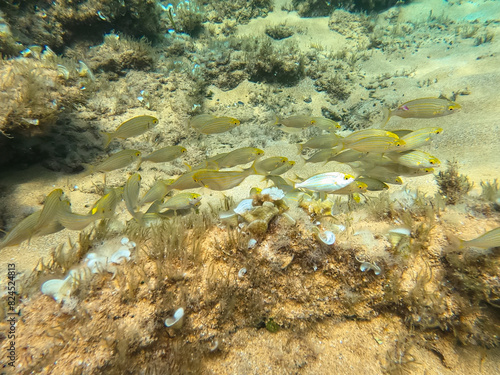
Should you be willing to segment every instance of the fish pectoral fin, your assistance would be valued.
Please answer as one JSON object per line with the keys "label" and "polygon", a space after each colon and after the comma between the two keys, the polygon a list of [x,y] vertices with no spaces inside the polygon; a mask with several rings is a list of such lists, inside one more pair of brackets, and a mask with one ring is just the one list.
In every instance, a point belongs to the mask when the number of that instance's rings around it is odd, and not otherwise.
{"label": "fish pectoral fin", "polygon": [[388,108],[384,107],[382,110],[383,114],[382,124],[380,125],[380,129],[383,129],[386,125],[390,119],[392,115],[392,113]]}

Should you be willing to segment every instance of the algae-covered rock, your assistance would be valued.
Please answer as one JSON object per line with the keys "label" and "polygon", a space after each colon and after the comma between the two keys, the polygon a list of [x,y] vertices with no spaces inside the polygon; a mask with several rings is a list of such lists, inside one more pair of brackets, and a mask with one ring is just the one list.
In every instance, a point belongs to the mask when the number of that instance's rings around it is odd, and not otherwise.
{"label": "algae-covered rock", "polygon": [[18,54],[22,49],[22,45],[17,43],[12,33],[9,25],[5,19],[3,12],[0,11],[0,54],[7,56],[12,56]]}
{"label": "algae-covered rock", "polygon": [[48,45],[52,48],[62,48],[65,43],[82,39],[83,35],[87,39],[100,39],[103,33],[113,30],[135,37],[146,37],[150,40],[157,40],[161,34],[160,10],[156,1],[152,0],[132,0],[128,1],[106,0],[91,0],[72,2],[58,0],[41,4],[37,1],[24,1],[22,6],[5,8],[6,17],[21,41],[28,44]]}
{"label": "algae-covered rock", "polygon": [[236,0],[228,2],[223,2],[219,0],[208,0],[205,8],[207,19],[212,22],[221,22],[225,19],[235,19],[241,23],[248,23],[249,20],[256,17],[265,17],[273,8],[272,0]]}
{"label": "algae-covered rock", "polygon": [[0,75],[2,79],[2,89],[0,93],[0,101],[2,108],[0,115],[0,132],[9,137],[12,133],[23,134],[37,134],[53,123],[58,114],[67,106],[83,99],[83,95],[77,82],[75,74],[66,79],[62,75],[61,69],[56,63],[33,59],[20,58],[11,60],[0,60]]}
{"label": "algae-covered rock", "polygon": [[249,223],[247,226],[247,230],[254,235],[260,236],[264,235],[267,231],[270,221],[279,214],[279,209],[269,202],[265,202],[263,205],[249,211],[244,212],[240,215]]}
{"label": "algae-covered rock", "polygon": [[150,70],[153,66],[155,61],[154,50],[147,41],[143,40],[137,41],[123,35],[111,33],[104,36],[104,43],[90,50],[88,56],[95,69],[113,72],[119,74],[123,74],[125,70],[133,69],[140,70]]}
{"label": "algae-covered rock", "polygon": [[357,11],[381,11],[395,5],[395,4],[400,3],[408,2],[411,0],[335,0],[331,1],[327,0],[293,0],[292,3],[293,7],[298,11],[299,15],[306,17],[311,17],[326,16],[331,13],[331,11],[338,8],[349,9],[353,9]]}

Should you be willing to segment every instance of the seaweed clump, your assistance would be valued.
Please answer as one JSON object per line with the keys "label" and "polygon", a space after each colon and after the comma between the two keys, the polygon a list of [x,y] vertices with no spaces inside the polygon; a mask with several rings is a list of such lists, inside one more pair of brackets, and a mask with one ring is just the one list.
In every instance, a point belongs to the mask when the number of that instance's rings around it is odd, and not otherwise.
{"label": "seaweed clump", "polygon": [[294,31],[292,27],[288,26],[285,24],[278,24],[280,25],[268,26],[266,27],[265,32],[267,35],[275,40],[280,40],[285,39],[293,35]]}
{"label": "seaweed clump", "polygon": [[226,19],[234,19],[239,23],[246,24],[250,19],[258,17],[265,17],[273,8],[273,2],[270,0],[236,0],[228,2],[223,2],[219,0],[208,0],[205,7],[207,19],[211,22],[219,23]]}
{"label": "seaweed clump", "polygon": [[438,185],[440,194],[445,198],[448,205],[454,205],[457,203],[472,189],[473,185],[465,175],[459,174],[458,169],[458,163],[455,161],[448,161],[448,168],[444,171],[440,171],[436,177],[436,181]]}
{"label": "seaweed clump", "polygon": [[304,58],[297,47],[293,43],[288,43],[281,47],[274,46],[271,40],[263,40],[258,39],[254,42],[258,45],[249,45],[247,51],[247,70],[250,76],[250,80],[254,82],[259,82],[278,83],[287,86],[292,86],[299,82],[304,76]]}
{"label": "seaweed clump", "polygon": [[195,0],[177,0],[174,4],[169,4],[166,9],[168,19],[170,23],[170,27],[177,32],[182,32],[194,37],[201,31],[202,25],[205,16],[202,9]]}
{"label": "seaweed clump", "polygon": [[124,35],[111,33],[104,36],[104,43],[90,50],[88,58],[92,61],[93,68],[101,70],[115,73],[119,75],[124,75],[126,70],[134,69],[137,70],[149,70],[153,67],[156,60],[154,50],[144,37],[138,41]]}

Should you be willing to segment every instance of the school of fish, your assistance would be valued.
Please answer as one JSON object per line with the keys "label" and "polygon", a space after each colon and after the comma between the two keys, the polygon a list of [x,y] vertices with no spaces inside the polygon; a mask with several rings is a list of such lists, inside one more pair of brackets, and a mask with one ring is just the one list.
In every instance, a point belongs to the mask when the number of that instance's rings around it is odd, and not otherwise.
{"label": "school of fish", "polygon": [[[159,179],[148,189],[144,189],[140,173],[133,173],[122,187],[107,188],[105,194],[94,203],[90,211],[86,213],[76,213],[72,211],[70,202],[61,189],[56,189],[47,195],[42,209],[28,216],[15,226],[0,242],[0,248],[17,245],[34,237],[54,233],[63,229],[82,230],[97,220],[113,217],[116,207],[122,200],[133,219],[145,225],[172,215],[198,208],[201,204],[203,189],[199,193],[183,191],[203,188],[218,191],[229,190],[239,185],[250,175],[259,175],[283,192],[285,199],[293,201],[316,198],[325,199],[328,194],[344,194],[359,200],[359,194],[388,189],[390,184],[402,184],[402,177],[416,177],[432,173],[441,164],[438,158],[418,149],[442,133],[443,129],[439,127],[427,127],[412,131],[403,129],[399,130],[367,129],[353,132],[343,138],[335,132],[342,127],[337,123],[327,118],[298,115],[282,119],[278,118],[274,124],[287,133],[295,133],[312,126],[319,128],[324,134],[310,139],[298,145],[298,157],[305,150],[317,150],[310,158],[303,159],[305,163],[340,163],[350,166],[353,172],[349,174],[333,171],[302,178],[296,175],[294,181],[280,176],[295,167],[296,162],[282,156],[271,156],[264,159],[265,151],[257,148],[244,147],[210,157],[197,165],[186,165],[189,170],[176,178]],[[96,165],[87,165],[82,176],[125,168],[137,161],[136,170],[144,163],[163,163],[175,160],[188,151],[182,145],[173,145],[158,149],[146,155],[139,150],[125,149],[111,155]],[[407,118],[429,118],[445,116],[459,111],[461,106],[445,98],[423,98],[406,102],[393,111],[387,110],[383,128],[392,116]],[[122,123],[113,132],[103,133],[105,148],[116,138],[123,139],[139,136],[154,128],[160,120],[152,116],[143,115],[134,117]],[[208,135],[226,132],[240,125],[240,121],[232,117],[220,117],[202,113],[190,119],[189,124],[196,132]]]}

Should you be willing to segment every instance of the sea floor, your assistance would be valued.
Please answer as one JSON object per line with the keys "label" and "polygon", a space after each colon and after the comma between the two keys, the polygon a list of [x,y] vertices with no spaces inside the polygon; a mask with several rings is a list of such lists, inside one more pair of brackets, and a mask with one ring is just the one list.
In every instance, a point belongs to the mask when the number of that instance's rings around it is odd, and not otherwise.
{"label": "sea floor", "polygon": [[[427,38],[419,44],[393,50],[370,50],[356,64],[353,73],[363,80],[377,82],[372,90],[355,85],[345,106],[375,98],[384,98],[386,103],[399,103],[415,98],[455,95],[463,110],[454,115],[433,119],[411,119],[391,118],[385,129],[417,129],[423,127],[439,126],[445,130],[425,150],[442,160],[442,171],[448,160],[458,161],[459,171],[473,182],[472,199],[480,196],[480,182],[500,178],[500,136],[498,90],[500,83],[500,27],[500,4],[494,1],[454,2],[429,0],[414,2],[398,9],[398,21],[429,22],[429,12],[455,22],[491,21],[487,27],[494,36],[493,42],[476,45],[473,38],[455,38],[453,43],[446,39],[438,28],[429,28]],[[220,346],[204,356],[200,372],[208,374],[381,374],[496,374],[500,365],[500,352],[498,348],[458,344],[448,330],[412,328],[402,317],[385,307],[368,315],[329,312],[310,321],[300,310],[300,301],[286,303],[288,311],[283,313],[284,328],[275,333],[238,322],[236,318],[222,327],[214,319],[209,327],[198,332],[222,330]],[[286,116],[301,112],[321,117],[323,107],[332,106],[326,95],[315,90],[312,80],[305,78],[297,86],[280,88],[280,96],[289,98],[283,113],[275,114],[261,105],[252,107],[249,103],[257,94],[269,99],[269,87],[265,84],[245,81],[232,90],[225,91],[213,86],[211,99],[204,104],[207,109],[217,108],[218,112],[241,118],[244,131],[229,135],[203,136],[188,139],[188,163],[253,142],[259,147],[263,146],[267,156],[285,156],[298,163],[286,177],[307,177],[327,171],[351,172],[350,167],[335,163],[305,164],[287,133],[273,140],[263,128],[274,122],[274,115]],[[84,212],[96,201],[103,176],[99,174],[82,178],[36,165],[24,170],[4,172],[2,179],[3,194],[0,198],[5,228],[9,228],[41,205],[46,195],[55,188],[62,188],[77,212]],[[281,10],[286,1],[279,0],[268,17],[255,19],[237,28],[237,36],[263,36],[266,25],[282,23],[300,28],[301,32],[291,37],[304,52],[318,45],[324,50],[356,47],[361,41],[330,30],[327,17],[302,19],[296,13]],[[0,282],[5,286],[8,263],[15,263],[19,276],[30,274],[42,258],[47,262],[58,243],[78,242],[79,232],[65,230],[55,234],[33,239],[18,246],[2,249],[0,253]],[[153,115],[178,132],[186,128],[188,116],[178,111],[182,105],[160,103],[153,112],[139,108],[109,116],[97,116],[91,107],[79,108],[76,122],[91,119],[101,130],[109,130],[128,118],[145,113]],[[499,213],[476,217],[465,204],[445,210],[441,215],[439,245],[444,244],[444,230],[451,230],[462,238],[473,238],[500,224]],[[72,314],[47,296],[36,293],[25,303],[26,319],[21,316],[21,332],[46,329],[52,318],[59,324]],[[250,176],[242,185],[225,192],[196,189],[203,196],[201,211],[210,212],[209,206],[219,207],[226,196],[237,202],[247,197],[250,188],[267,186],[260,176]],[[156,179],[179,174],[186,169],[180,160],[169,166],[142,166],[143,185],[150,185]],[[438,189],[433,175],[404,180],[406,186],[393,189],[411,189],[433,197]],[[370,230],[377,238],[391,224],[386,221],[363,220],[363,214],[356,214],[352,231]],[[36,332],[30,334],[34,342],[23,341],[22,355],[43,356],[43,335]],[[130,216],[122,202],[118,207],[112,230],[123,232]],[[133,169],[109,172],[106,177],[106,185],[123,185]],[[129,91],[139,90],[141,84],[154,78],[145,72],[138,77],[124,76],[122,84],[134,85]],[[35,373],[70,374],[70,369],[41,361],[43,368],[33,369]],[[172,336],[178,348],[197,340],[193,321],[189,338],[175,331]],[[116,286],[117,282],[104,278],[85,303],[100,301],[99,290]],[[358,254],[370,254],[370,243],[341,237],[337,240],[352,243]],[[151,139],[144,135],[135,140],[122,141],[123,147],[151,147]],[[148,344],[137,344],[132,355],[134,365],[138,366],[148,356],[140,353],[148,350]],[[103,343],[98,355],[118,355],[120,348]],[[124,307],[139,314],[153,314],[150,305],[142,301],[138,308]],[[116,86],[108,85],[96,94],[106,103]],[[91,357],[81,349],[86,345],[84,336],[80,335],[77,353],[90,362]],[[76,363],[70,353],[65,352],[63,357],[53,359],[70,366]],[[393,17],[395,12],[393,8],[380,15],[380,24]],[[205,306],[199,301],[196,314],[200,324],[207,324],[200,315]],[[63,348],[72,335],[62,333],[58,347]],[[373,108],[381,114],[375,117],[373,126],[378,127],[382,121],[382,108]],[[106,358],[98,357],[102,367],[91,367],[94,371],[106,369]],[[35,317],[37,308],[44,309],[45,322]],[[441,256],[431,256],[431,261],[438,263],[443,261]],[[156,290],[144,298],[159,298]],[[165,317],[153,315],[151,319],[158,321]],[[14,373],[26,373],[26,366]],[[439,263],[435,268],[441,270],[446,267]],[[351,131],[343,130],[339,133],[346,136]],[[301,322],[294,326],[292,316]],[[31,360],[24,358],[20,363],[27,364]],[[285,291],[276,290],[265,297]],[[154,330],[149,326],[146,330],[150,335]],[[307,290],[309,285],[296,285]],[[234,106],[240,100],[244,106]],[[154,350],[163,350],[154,344]]]}

